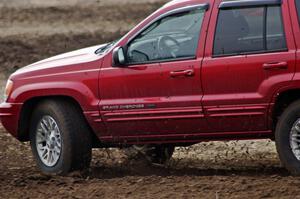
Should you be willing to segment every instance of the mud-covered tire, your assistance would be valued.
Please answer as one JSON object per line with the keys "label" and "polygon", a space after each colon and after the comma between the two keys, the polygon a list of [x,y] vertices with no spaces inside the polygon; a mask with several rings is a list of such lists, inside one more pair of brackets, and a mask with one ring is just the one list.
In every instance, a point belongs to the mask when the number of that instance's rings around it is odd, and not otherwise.
{"label": "mud-covered tire", "polygon": [[300,100],[299,100],[289,105],[289,106],[283,113],[280,118],[276,126],[275,139],[277,151],[282,164],[292,175],[300,176],[300,160],[297,159],[292,149],[290,142],[292,131],[292,129],[296,122],[299,120],[300,116]]}
{"label": "mud-covered tire", "polygon": [[[33,112],[31,120],[30,131],[30,138],[31,148],[38,167],[43,173],[53,175],[66,175],[73,171],[83,170],[89,167],[91,160],[92,153],[91,155],[92,146],[91,133],[80,109],[70,102],[63,100],[45,100],[39,103]],[[41,155],[39,155],[36,135],[41,131],[41,127],[38,132],[38,128],[45,125],[40,123],[45,116],[52,118],[56,123],[60,133],[61,141],[60,145],[61,151],[60,155],[56,158],[57,162],[52,167],[43,162]]]}

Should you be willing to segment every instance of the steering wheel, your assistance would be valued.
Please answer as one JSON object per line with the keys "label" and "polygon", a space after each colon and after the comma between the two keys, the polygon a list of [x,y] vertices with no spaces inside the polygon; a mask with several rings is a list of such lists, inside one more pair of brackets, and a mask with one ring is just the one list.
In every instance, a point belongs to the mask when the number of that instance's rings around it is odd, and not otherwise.
{"label": "steering wheel", "polygon": [[[158,45],[157,43],[158,49],[158,51],[161,58],[175,58],[177,57],[175,53],[179,48],[180,46],[179,42],[175,39],[169,36],[165,35],[166,36],[161,36],[158,40]],[[170,41],[175,44],[171,46],[170,45],[169,43],[168,45],[168,41]],[[176,49],[173,47],[176,46]]]}

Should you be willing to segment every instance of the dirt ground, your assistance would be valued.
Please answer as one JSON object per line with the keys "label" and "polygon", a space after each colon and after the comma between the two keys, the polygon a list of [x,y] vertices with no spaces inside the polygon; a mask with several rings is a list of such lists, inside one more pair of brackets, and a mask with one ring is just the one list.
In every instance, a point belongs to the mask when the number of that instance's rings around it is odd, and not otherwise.
{"label": "dirt ground", "polygon": [[[273,142],[269,140],[255,141],[221,142],[208,142],[185,148],[177,148],[173,158],[165,166],[150,166],[145,161],[128,159],[123,150],[111,149],[94,149],[91,168],[83,173],[74,173],[67,177],[51,177],[40,174],[35,165],[28,143],[20,143],[6,133],[4,129],[0,126],[0,198],[251,198],[300,198],[300,178],[290,176],[280,165]],[[54,0],[50,1],[34,0],[1,0],[0,5],[0,86],[3,87],[6,78],[15,70],[26,65],[44,58],[67,51],[102,43],[118,38],[146,16],[164,3],[157,0],[146,0],[138,1],[128,0],[124,1],[118,0],[109,1],[97,0],[72,0],[62,1]]]}

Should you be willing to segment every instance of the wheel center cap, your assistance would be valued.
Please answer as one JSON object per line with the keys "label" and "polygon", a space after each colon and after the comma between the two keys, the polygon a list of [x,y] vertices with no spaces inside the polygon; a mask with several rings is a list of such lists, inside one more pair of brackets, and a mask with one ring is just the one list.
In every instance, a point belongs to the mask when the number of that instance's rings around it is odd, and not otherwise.
{"label": "wheel center cap", "polygon": [[51,136],[49,138],[49,146],[52,150],[55,146],[56,141],[55,136],[54,137],[52,133],[51,132]]}

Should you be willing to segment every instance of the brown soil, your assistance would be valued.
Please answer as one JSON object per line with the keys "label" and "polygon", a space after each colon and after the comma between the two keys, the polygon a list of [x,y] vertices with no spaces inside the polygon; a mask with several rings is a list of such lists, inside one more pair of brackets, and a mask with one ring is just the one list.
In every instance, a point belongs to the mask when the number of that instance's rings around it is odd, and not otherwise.
{"label": "brown soil", "polygon": [[[128,158],[122,150],[112,149],[97,149],[93,151],[93,161],[90,169],[82,173],[74,173],[66,177],[51,177],[40,174],[34,163],[28,143],[20,143],[6,133],[4,129],[0,126],[0,198],[172,198],[291,198],[300,197],[300,178],[290,176],[280,165],[273,142],[269,140],[255,141],[223,142],[208,142],[185,148],[177,148],[173,157],[167,165],[161,166],[150,166],[143,160],[133,160]],[[148,14],[160,6],[162,2],[148,0],[138,1],[88,1],[85,5],[82,0],[77,1],[73,0],[64,1],[63,5],[54,0],[49,3],[40,3],[47,1],[28,0],[31,4],[18,3],[18,0],[10,1],[4,0],[0,6],[0,85],[4,84],[8,75],[17,69],[33,62],[56,54],[113,40],[119,37]]]}

